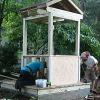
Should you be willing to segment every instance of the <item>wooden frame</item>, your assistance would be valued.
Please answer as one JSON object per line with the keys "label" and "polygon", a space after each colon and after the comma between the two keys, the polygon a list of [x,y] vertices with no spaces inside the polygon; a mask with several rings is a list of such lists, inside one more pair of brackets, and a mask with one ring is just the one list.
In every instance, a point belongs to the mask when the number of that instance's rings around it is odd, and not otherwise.
{"label": "wooden frame", "polygon": [[48,13],[43,14],[37,15],[33,17],[34,16],[27,17],[25,18],[26,22],[27,20],[31,20],[41,18],[48,16]]}
{"label": "wooden frame", "polygon": [[[51,79],[54,79],[52,78],[53,64],[54,63],[52,60],[54,56],[54,52],[53,39],[53,33],[54,27],[53,22],[55,22],[54,17],[59,18],[55,21],[60,21],[59,19],[64,20],[65,19],[75,21],[78,23],[77,29],[76,40],[75,53],[78,58],[77,57],[78,61],[77,59],[78,63],[77,61],[78,64],[74,64],[77,65],[78,71],[76,77],[78,74],[78,76],[74,82],[81,82],[80,81],[80,20],[83,19],[83,14],[81,10],[70,0],[68,0],[78,11],[80,14],[68,11],[66,11],[59,9],[51,7],[48,7],[53,4],[62,1],[60,0],[55,0],[51,1],[45,4],[47,4],[46,12],[44,13],[37,13],[37,15],[33,16],[28,16],[30,17],[23,18],[23,55],[22,60],[24,56],[25,58],[28,57],[30,56],[31,57],[35,55],[30,55],[28,56],[27,53],[27,21],[30,20],[40,19],[46,17],[48,17],[48,55],[47,53],[48,57],[48,81],[51,82],[55,82]],[[39,56],[43,56],[41,55],[36,55]],[[62,59],[66,60],[63,58],[62,58]],[[23,59],[22,62],[23,64]],[[24,61],[26,62],[25,59]],[[77,80],[78,79],[78,81],[77,81]]]}
{"label": "wooden frame", "polygon": [[47,6],[50,6],[56,3],[62,1],[60,0],[53,0],[51,1],[46,3]]}
{"label": "wooden frame", "polygon": [[72,12],[60,10],[60,9],[49,7],[47,7],[47,11],[50,12],[52,12],[53,16],[54,16],[62,18],[69,20],[78,21],[80,21],[80,19],[83,19],[83,15],[77,14]]}
{"label": "wooden frame", "polygon": [[72,0],[68,0],[77,10],[82,16],[83,14],[83,12],[74,4]]}

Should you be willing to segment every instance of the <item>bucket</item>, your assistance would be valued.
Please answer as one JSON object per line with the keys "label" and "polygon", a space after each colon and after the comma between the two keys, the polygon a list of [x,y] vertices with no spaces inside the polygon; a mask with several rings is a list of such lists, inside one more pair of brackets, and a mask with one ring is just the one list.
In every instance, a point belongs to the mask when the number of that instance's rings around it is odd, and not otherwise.
{"label": "bucket", "polygon": [[35,80],[35,83],[37,87],[45,88],[47,85],[47,80],[45,79],[39,79]]}

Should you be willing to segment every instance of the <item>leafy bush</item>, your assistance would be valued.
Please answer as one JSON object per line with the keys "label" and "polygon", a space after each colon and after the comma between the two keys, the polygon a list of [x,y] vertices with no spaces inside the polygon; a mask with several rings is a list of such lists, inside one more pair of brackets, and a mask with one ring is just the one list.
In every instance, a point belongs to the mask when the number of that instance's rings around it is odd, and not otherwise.
{"label": "leafy bush", "polygon": [[92,28],[87,25],[86,25],[82,23],[81,26],[81,42],[80,47],[81,45],[81,50],[80,51],[82,52],[87,50],[93,55],[97,58],[99,59],[100,55],[100,49],[99,51],[100,46],[100,42],[98,40],[95,36],[95,34],[92,29]]}
{"label": "leafy bush", "polygon": [[1,44],[0,47],[0,73],[4,73],[5,72],[10,73],[13,69],[13,65],[17,63],[17,57],[16,53],[17,51],[17,47],[10,43],[6,43],[6,44],[2,46]]}

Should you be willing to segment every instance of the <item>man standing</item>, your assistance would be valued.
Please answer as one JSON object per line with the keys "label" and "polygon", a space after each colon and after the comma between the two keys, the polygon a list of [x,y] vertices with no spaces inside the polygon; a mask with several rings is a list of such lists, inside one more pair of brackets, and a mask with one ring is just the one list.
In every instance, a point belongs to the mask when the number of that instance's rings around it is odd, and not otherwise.
{"label": "man standing", "polygon": [[93,82],[96,78],[95,72],[97,67],[98,62],[96,58],[90,55],[91,54],[87,51],[86,51],[82,53],[81,56],[81,64],[83,64],[84,63],[87,67],[85,73],[85,77],[84,77],[87,83],[88,82]]}

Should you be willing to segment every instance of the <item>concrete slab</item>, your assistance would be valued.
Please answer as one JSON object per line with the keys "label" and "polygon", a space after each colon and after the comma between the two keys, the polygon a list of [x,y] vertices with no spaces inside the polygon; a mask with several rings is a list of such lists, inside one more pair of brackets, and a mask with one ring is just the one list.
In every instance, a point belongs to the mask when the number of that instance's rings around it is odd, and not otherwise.
{"label": "concrete slab", "polygon": [[[89,93],[90,88],[90,84],[78,83],[80,84],[69,85],[65,86],[61,86],[57,87],[59,86],[54,86],[43,88],[39,88],[35,86],[27,86],[21,90],[23,91],[21,92],[25,93],[29,94],[29,95],[37,97],[37,100],[84,100],[84,97],[88,95]],[[3,88],[11,90],[16,91],[15,86],[14,88],[15,81],[6,81],[8,80],[4,81],[1,83],[1,88]]]}

